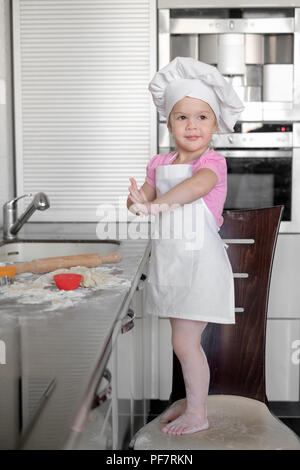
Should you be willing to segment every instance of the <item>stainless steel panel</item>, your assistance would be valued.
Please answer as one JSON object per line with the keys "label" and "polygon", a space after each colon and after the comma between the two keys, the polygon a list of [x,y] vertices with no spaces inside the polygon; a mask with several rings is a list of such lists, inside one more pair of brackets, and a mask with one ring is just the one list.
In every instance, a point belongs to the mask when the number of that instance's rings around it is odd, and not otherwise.
{"label": "stainless steel panel", "polygon": [[281,34],[275,35],[271,34],[264,37],[264,60],[265,64],[293,64],[293,34]]}
{"label": "stainless steel panel", "polygon": [[290,33],[294,33],[294,18],[266,18],[244,19],[198,19],[193,18],[175,19],[170,18],[170,34],[198,34],[235,33],[259,33],[263,34]]}
{"label": "stainless steel panel", "polygon": [[280,148],[292,147],[293,143],[292,132],[286,132],[282,133],[274,132],[259,132],[257,133],[248,133],[244,134],[240,133],[221,135],[222,134],[214,134],[212,140],[213,147],[232,148],[236,147],[241,148],[267,148],[271,147]]}
{"label": "stainless steel panel", "polygon": [[172,35],[170,38],[170,60],[172,60],[176,57],[192,57],[198,60],[198,35],[194,34],[195,35]]}
{"label": "stainless steel panel", "polygon": [[234,86],[234,89],[242,101],[246,101],[247,102],[252,101],[256,102],[257,101],[261,101],[262,97],[262,87],[253,87],[247,86],[249,87],[238,86]]}
{"label": "stainless steel panel", "polygon": [[204,62],[210,64],[216,65],[218,61],[217,54],[217,35],[211,34],[200,34],[199,37],[199,60]]}
{"label": "stainless steel panel", "polygon": [[263,82],[263,72],[262,74],[263,69],[261,65],[246,65],[246,72],[244,78],[244,85],[247,86],[261,87]]}
{"label": "stainless steel panel", "polygon": [[[158,0],[158,8],[199,8],[199,0]],[[251,9],[256,8],[261,9],[262,4],[262,0],[252,0],[250,3],[250,0],[231,0],[226,2],[226,8],[247,8],[251,7]],[[283,8],[283,3],[285,8],[292,7],[292,8],[300,6],[300,0],[264,0],[263,5],[265,8],[270,7],[273,9],[275,7]],[[224,0],[214,0],[213,5],[211,0],[201,0],[201,8],[224,8]]]}
{"label": "stainless steel panel", "polygon": [[246,87],[244,86],[261,87],[262,85],[263,80],[262,77],[262,70],[263,70],[261,65],[246,65],[245,70],[245,75],[240,75],[232,76],[231,75],[230,80],[233,86],[239,86]]}
{"label": "stainless steel panel", "polygon": [[226,150],[222,149],[222,152],[221,152],[224,157],[239,158],[250,158],[248,157],[255,158],[277,158],[290,157],[294,156],[292,150]]}

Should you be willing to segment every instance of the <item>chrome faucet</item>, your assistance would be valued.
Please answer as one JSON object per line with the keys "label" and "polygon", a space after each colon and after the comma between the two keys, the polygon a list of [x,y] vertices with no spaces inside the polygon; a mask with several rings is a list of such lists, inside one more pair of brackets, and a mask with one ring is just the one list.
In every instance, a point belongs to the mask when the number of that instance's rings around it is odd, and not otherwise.
{"label": "chrome faucet", "polygon": [[27,194],[17,197],[10,201],[6,202],[3,206],[3,238],[7,240],[8,239],[10,240],[16,238],[16,235],[25,223],[31,216],[36,210],[45,210],[50,207],[50,203],[48,198],[46,194],[42,192],[38,192],[33,198],[31,202],[27,207],[23,213],[17,219],[17,212],[16,203],[19,199],[33,195],[31,193]]}

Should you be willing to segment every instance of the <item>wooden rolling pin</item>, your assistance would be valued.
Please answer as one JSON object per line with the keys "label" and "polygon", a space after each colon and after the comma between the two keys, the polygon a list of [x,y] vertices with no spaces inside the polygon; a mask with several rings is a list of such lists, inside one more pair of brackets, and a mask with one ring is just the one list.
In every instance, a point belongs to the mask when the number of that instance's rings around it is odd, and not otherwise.
{"label": "wooden rolling pin", "polygon": [[18,263],[14,265],[10,265],[16,267],[16,274],[27,272],[36,273],[45,273],[57,270],[58,269],[75,267],[76,266],[93,267],[97,267],[104,263],[116,263],[122,261],[122,255],[116,252],[105,255],[100,255],[97,253],[76,255],[66,256],[47,258],[43,258],[35,260],[25,263]]}

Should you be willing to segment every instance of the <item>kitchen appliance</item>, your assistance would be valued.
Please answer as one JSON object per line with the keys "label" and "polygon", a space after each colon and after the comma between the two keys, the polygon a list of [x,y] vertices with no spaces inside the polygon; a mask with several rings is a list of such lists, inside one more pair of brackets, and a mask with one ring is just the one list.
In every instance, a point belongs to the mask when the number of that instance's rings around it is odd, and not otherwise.
{"label": "kitchen appliance", "polygon": [[[218,67],[225,78],[230,81],[245,105],[245,109],[241,115],[233,134],[221,135],[216,134],[211,143],[217,151],[226,157],[228,170],[228,192],[225,208],[239,209],[283,204],[285,207],[279,232],[300,233],[300,191],[298,182],[300,178],[300,94],[299,90],[300,78],[300,0],[293,3],[276,1],[272,8],[254,8],[250,1],[233,2],[227,7],[226,2],[217,3],[213,9],[207,1],[201,2],[201,8],[196,0],[186,2],[166,0],[158,0],[158,69],[164,66],[176,56],[190,56]],[[161,119],[158,126],[159,152],[165,153],[174,148],[172,140],[168,132],[165,121]]]}
{"label": "kitchen appliance", "polygon": [[[228,188],[225,209],[257,208],[283,204],[284,210],[281,225],[280,232],[295,232],[300,231],[300,191],[295,182],[300,180],[300,124],[296,123],[284,123],[271,124],[263,123],[243,123],[236,126],[236,134],[215,134],[211,142],[212,147],[226,158],[228,174]],[[174,149],[174,143],[164,122],[159,124],[159,153],[167,153]]]}

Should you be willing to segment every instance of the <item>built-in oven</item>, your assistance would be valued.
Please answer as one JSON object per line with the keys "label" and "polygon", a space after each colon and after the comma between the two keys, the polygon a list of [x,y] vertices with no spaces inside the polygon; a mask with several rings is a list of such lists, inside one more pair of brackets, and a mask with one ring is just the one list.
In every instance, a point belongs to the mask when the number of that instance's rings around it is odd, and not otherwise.
{"label": "built-in oven", "polygon": [[[233,134],[215,134],[211,142],[212,147],[226,158],[227,164],[227,196],[224,208],[229,209],[261,208],[284,204],[283,217],[280,228],[280,232],[299,233],[300,229],[300,187],[299,183],[300,179],[300,123],[250,123],[238,123]],[[159,123],[159,153],[166,153],[174,149],[174,143],[165,123]]]}
{"label": "built-in oven", "polygon": [[227,183],[228,191],[224,209],[257,208],[267,207],[284,204],[283,219],[281,220],[291,222],[292,188],[292,175],[293,157],[292,150],[254,150],[250,149],[246,150],[226,150],[219,149],[219,152],[226,157],[228,176]]}

